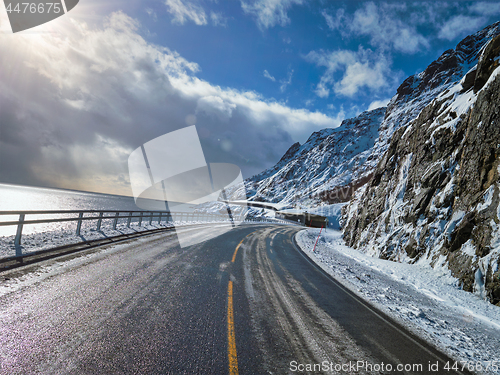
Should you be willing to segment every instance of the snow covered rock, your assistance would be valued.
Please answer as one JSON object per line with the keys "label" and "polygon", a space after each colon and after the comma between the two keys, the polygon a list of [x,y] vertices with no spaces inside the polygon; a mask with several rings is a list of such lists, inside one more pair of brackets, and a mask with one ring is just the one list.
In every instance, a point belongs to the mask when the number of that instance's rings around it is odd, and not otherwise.
{"label": "snow covered rock", "polygon": [[[421,93],[423,83],[441,91],[419,114],[415,120],[396,130],[370,181],[344,211],[344,237],[348,244],[370,254],[381,258],[422,264],[449,269],[464,289],[487,297],[491,302],[500,305],[500,171],[500,70],[498,63],[500,53],[499,22],[464,40],[455,51],[448,51],[424,72],[431,70],[440,77],[441,85],[436,86],[436,76],[429,78],[425,73],[408,81],[398,95],[414,96],[407,88],[409,83]],[[396,98],[394,108],[399,106]]]}

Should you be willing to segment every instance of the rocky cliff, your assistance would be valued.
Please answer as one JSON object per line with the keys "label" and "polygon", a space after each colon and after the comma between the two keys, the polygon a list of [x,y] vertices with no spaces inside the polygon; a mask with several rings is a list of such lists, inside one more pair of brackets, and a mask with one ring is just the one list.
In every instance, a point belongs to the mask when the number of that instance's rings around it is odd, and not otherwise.
{"label": "rocky cliff", "polygon": [[404,81],[391,105],[397,109],[399,97],[417,101],[422,87],[439,92],[419,113],[418,117],[395,130],[386,150],[373,173],[372,179],[357,192],[356,196],[344,210],[344,236],[348,244],[372,255],[391,260],[448,268],[465,290],[475,292],[500,306],[500,178],[499,174],[500,134],[500,70],[499,65],[500,51],[499,23],[498,23],[462,41],[454,51],[448,51],[435,63],[431,64],[426,72],[433,72],[431,78],[424,73]]}

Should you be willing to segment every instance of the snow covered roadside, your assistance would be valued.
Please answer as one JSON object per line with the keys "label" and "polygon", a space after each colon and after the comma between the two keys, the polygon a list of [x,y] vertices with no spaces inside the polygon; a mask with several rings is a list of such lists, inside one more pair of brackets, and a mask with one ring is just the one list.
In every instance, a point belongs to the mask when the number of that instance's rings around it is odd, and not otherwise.
{"label": "snow covered roadside", "polygon": [[323,230],[314,253],[312,251],[320,229],[308,229],[297,233],[296,240],[303,251],[316,263],[337,280],[354,292],[377,307],[416,334],[424,338],[458,361],[466,361],[467,365],[474,366],[473,372],[481,374],[500,374],[500,308],[482,300],[479,296],[461,290],[456,279],[444,271],[374,258],[346,246],[342,239],[340,231],[330,230]]}

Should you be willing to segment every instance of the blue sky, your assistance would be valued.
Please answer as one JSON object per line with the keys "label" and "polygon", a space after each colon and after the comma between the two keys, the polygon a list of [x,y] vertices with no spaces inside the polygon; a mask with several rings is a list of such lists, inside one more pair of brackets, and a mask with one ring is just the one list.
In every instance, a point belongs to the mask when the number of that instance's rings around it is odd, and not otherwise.
{"label": "blue sky", "polygon": [[304,142],[313,131],[338,126],[342,120],[387,103],[405,78],[422,70],[448,48],[454,48],[461,39],[500,19],[500,2],[402,2],[271,0],[176,0],[108,1],[82,0],[70,13],[52,22],[12,35],[4,9],[0,7],[0,114],[0,182],[50,186],[124,194],[131,194],[126,160],[133,150],[150,140],[174,130],[196,124],[208,162],[230,162],[239,165],[245,178],[273,165],[294,141]]}
{"label": "blue sky", "polygon": [[[153,3],[137,16],[144,28],[144,32],[152,42],[167,46],[201,67],[196,76],[214,84],[261,93],[269,100],[276,100],[295,108],[306,108],[337,116],[343,107],[346,116],[353,116],[366,109],[376,100],[383,101],[391,97],[397,87],[406,77],[422,70],[445,50],[454,47],[462,38],[499,19],[500,3],[454,2],[388,2],[336,1],[311,2],[303,1],[265,1],[249,2],[179,1],[169,0],[161,3]],[[360,71],[354,71],[357,63]],[[335,60],[338,66],[331,66]]]}

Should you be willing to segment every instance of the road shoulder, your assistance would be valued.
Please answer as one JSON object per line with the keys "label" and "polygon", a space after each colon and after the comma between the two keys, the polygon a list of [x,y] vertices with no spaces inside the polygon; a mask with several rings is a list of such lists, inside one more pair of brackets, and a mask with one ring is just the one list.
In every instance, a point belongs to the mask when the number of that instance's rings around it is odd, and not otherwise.
{"label": "road shoulder", "polygon": [[477,373],[500,373],[493,370],[483,371],[493,361],[500,365],[500,309],[467,292],[462,291],[447,278],[445,274],[414,265],[397,263],[370,257],[360,252],[345,246],[338,231],[330,231],[321,235],[314,253],[312,251],[320,229],[307,229],[296,234],[296,242],[305,255],[335,279],[355,294],[367,301],[405,327],[414,334],[435,346],[450,357],[474,367]]}

